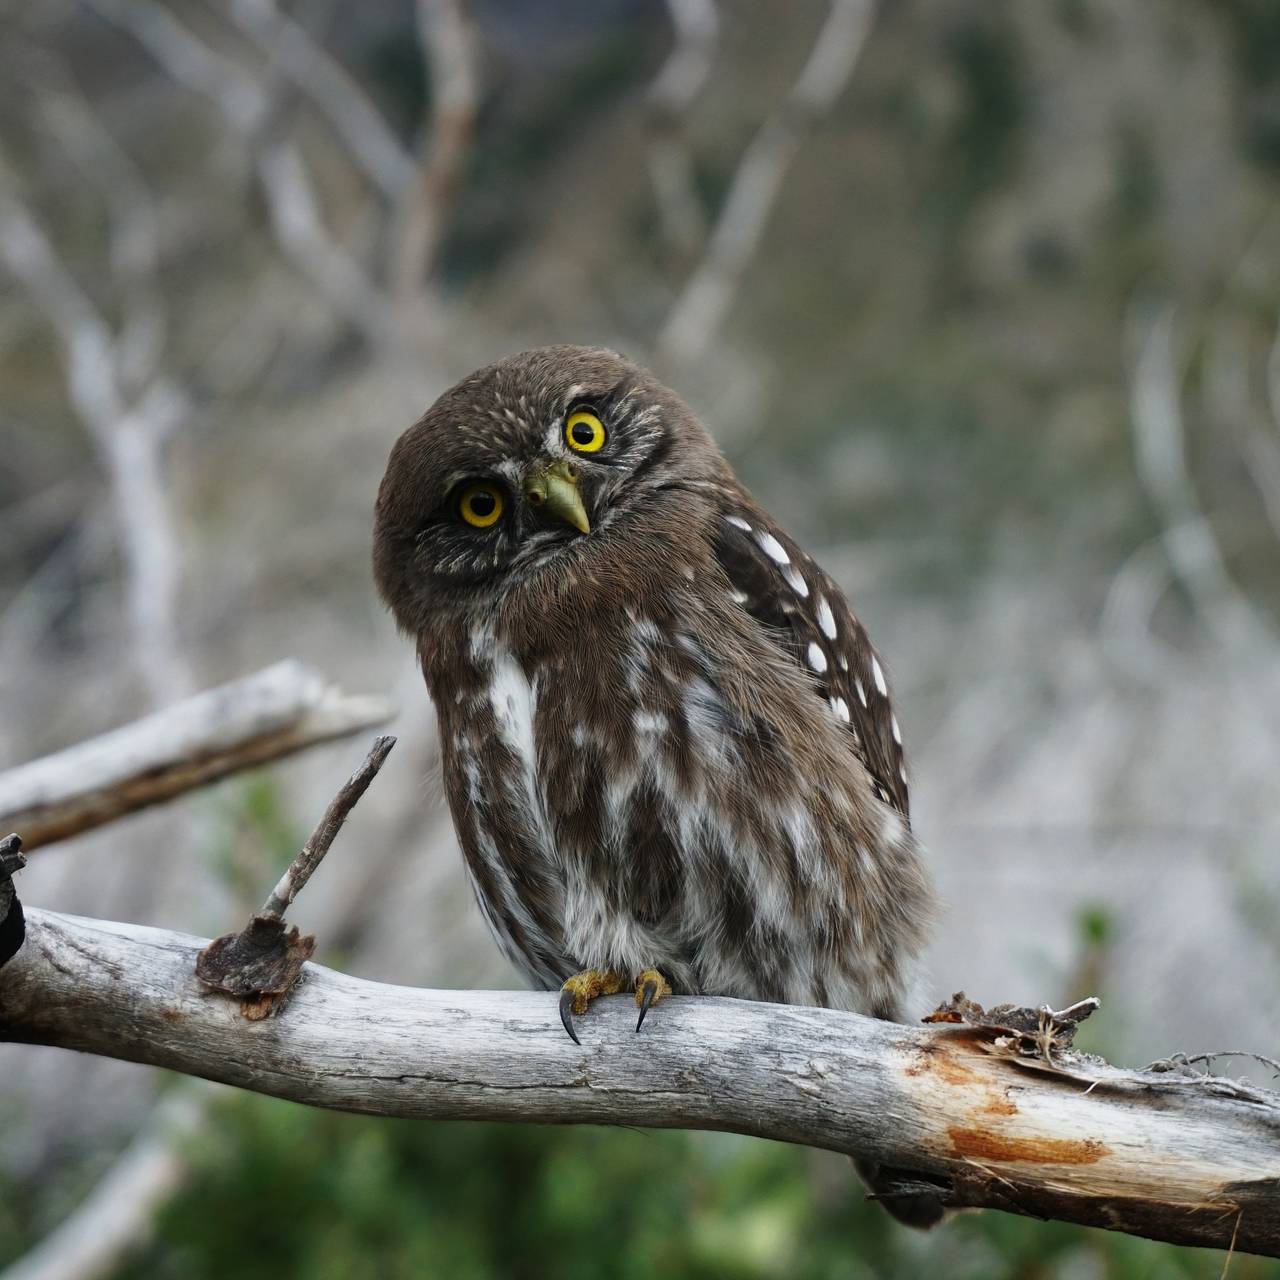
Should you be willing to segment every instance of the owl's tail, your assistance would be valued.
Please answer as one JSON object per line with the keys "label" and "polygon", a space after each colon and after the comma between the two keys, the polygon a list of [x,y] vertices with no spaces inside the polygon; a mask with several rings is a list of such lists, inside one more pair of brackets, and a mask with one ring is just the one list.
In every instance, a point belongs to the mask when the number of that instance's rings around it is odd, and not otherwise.
{"label": "owl's tail", "polygon": [[946,1215],[941,1188],[921,1176],[856,1158],[852,1158],[855,1169],[872,1197],[896,1219],[905,1225],[927,1231],[937,1225]]}

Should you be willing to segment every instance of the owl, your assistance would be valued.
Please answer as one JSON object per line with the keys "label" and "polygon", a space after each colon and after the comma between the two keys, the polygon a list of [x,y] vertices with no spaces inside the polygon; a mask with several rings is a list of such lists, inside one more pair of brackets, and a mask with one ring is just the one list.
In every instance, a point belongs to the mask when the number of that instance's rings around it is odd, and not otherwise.
{"label": "owl", "polygon": [[447,796],[476,900],[505,956],[538,987],[561,990],[560,1015],[570,1037],[594,997],[634,990],[640,1027],[650,1007],[671,991],[840,1008],[895,1020],[903,1016],[932,914],[931,885],[910,825],[902,742],[882,663],[836,584],[752,498],[689,407],[642,368],[608,349],[554,346],[521,353],[479,370],[443,394],[395,443],[375,505],[375,582],[401,629],[412,637],[438,717]]}

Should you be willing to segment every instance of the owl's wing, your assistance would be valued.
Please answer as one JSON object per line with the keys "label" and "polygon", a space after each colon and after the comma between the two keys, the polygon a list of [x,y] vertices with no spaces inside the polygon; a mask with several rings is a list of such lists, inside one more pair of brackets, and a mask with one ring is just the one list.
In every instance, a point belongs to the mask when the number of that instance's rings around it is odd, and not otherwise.
{"label": "owl's wing", "polygon": [[884,672],[866,633],[835,583],[799,546],[757,509],[726,509],[715,539],[715,552],[733,588],[735,601],[766,628],[772,639],[809,674],[834,715],[847,724],[856,741],[858,752],[882,799],[908,817],[909,802],[899,727],[891,706]]}

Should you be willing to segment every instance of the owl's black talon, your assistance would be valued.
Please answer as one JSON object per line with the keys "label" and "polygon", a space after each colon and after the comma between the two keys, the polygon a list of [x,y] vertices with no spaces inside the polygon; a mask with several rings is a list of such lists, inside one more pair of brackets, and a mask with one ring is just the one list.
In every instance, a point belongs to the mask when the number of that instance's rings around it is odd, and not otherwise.
{"label": "owl's black talon", "polygon": [[560,995],[559,1008],[560,1019],[568,1035],[575,1044],[580,1046],[581,1044],[574,1027],[572,1019],[572,1008],[575,997],[574,992],[570,990],[563,990]]}
{"label": "owl's black talon", "polygon": [[639,1033],[647,1013],[659,993],[659,985],[657,981],[649,980],[644,983],[641,991],[640,1008],[635,1032]]}
{"label": "owl's black talon", "polygon": [[641,971],[635,981],[635,1002],[640,1009],[635,1032],[639,1032],[650,1007],[663,997],[673,993],[670,984],[659,970],[652,968]]}

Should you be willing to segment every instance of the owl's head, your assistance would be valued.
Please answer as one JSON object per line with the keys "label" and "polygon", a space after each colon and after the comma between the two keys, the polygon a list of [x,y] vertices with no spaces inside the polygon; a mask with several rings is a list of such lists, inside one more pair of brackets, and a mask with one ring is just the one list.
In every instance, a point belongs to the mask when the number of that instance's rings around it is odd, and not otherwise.
{"label": "owl's head", "polygon": [[444,610],[496,608],[511,591],[547,585],[547,578],[587,573],[615,556],[622,539],[678,528],[674,520],[694,519],[706,485],[722,478],[724,463],[712,440],[681,400],[646,372],[612,350],[555,345],[520,353],[477,371],[443,394],[393,447],[375,508],[374,569],[379,590],[403,630],[414,633]]}

